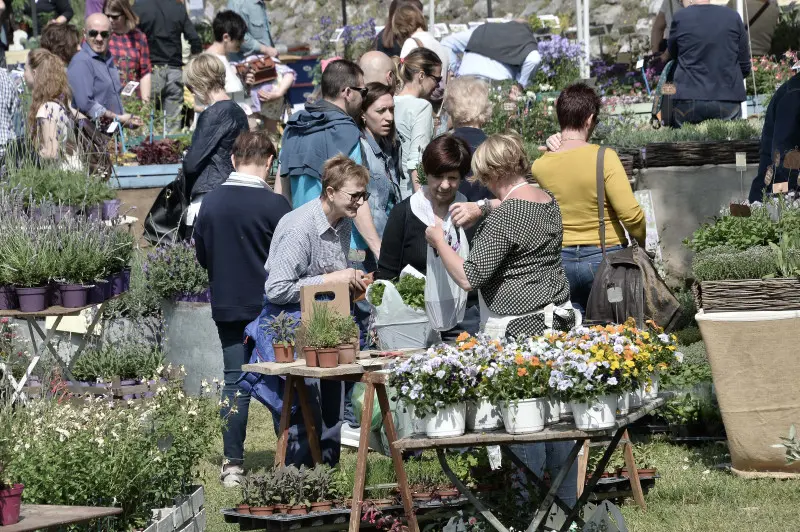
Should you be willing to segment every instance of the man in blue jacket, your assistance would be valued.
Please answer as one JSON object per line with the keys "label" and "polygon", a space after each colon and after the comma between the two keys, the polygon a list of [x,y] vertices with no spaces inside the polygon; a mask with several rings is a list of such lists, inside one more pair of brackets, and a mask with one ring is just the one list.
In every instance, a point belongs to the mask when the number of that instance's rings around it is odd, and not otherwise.
{"label": "man in blue jacket", "polygon": [[[787,193],[796,191],[798,186],[797,171],[793,172],[783,166],[785,155],[791,150],[797,149],[800,145],[800,72],[798,72],[775,92],[768,107],[762,132],[760,148],[760,162],[758,172],[751,186],[749,202],[762,201],[765,192],[771,195],[774,183],[784,183],[788,181]],[[800,62],[794,68],[800,71]]]}

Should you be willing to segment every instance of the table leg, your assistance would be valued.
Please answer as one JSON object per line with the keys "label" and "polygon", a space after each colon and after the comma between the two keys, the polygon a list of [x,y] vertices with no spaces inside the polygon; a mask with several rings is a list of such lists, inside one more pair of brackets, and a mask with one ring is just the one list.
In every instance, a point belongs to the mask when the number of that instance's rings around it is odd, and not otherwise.
{"label": "table leg", "polygon": [[609,443],[597,466],[583,492],[565,521],[559,532],[567,532],[570,526],[585,505],[591,493],[593,493],[606,467],[622,436],[626,429],[624,427],[619,428]]}
{"label": "table leg", "polygon": [[419,528],[413,506],[413,503],[401,451],[395,448],[393,444],[397,439],[397,433],[393,422],[393,418],[385,386],[384,384],[376,384],[375,386],[378,399],[381,410],[383,425],[386,432],[390,451],[393,462],[401,497],[408,526],[410,532],[419,532]]}
{"label": "table leg", "polygon": [[[547,518],[556,498],[556,493],[565,479],[583,446],[583,440],[577,440],[574,445],[568,457],[564,463],[555,479],[551,479],[551,487],[537,511],[532,522],[527,529],[527,532],[535,532],[543,525]],[[566,522],[578,506],[577,502],[568,515]]]}
{"label": "table leg", "polygon": [[646,504],[633,453],[633,449],[627,429],[626,429],[623,435],[625,442],[623,445],[623,451],[626,467],[629,473],[629,479],[634,500],[639,505],[642,510],[646,510]]}
{"label": "table leg", "polygon": [[589,442],[587,439],[584,443],[582,454],[579,455],[578,461],[577,484],[577,497],[581,496],[584,490],[587,470],[590,450]]}
{"label": "table leg", "polygon": [[356,532],[360,529],[361,517],[361,509],[366,479],[366,475],[367,461],[369,449],[369,437],[370,433],[372,416],[374,407],[375,385],[371,382],[367,382],[363,402],[358,451],[351,510],[349,526],[349,532]]}
{"label": "table leg", "polygon": [[443,449],[437,449],[437,456],[443,471],[448,478],[469,501],[494,528],[499,532],[508,532],[508,530],[492,513],[480,500],[475,497],[472,493],[452,471],[447,463]]}
{"label": "table leg", "polygon": [[306,386],[303,378],[294,378],[294,386],[298,393],[299,404],[306,430],[307,437],[312,457],[315,464],[322,464],[322,455],[320,447],[320,440],[315,423],[313,414],[310,407],[310,403]]}
{"label": "table leg", "polygon": [[291,410],[294,392],[294,383],[296,377],[289,375],[286,378],[284,390],[282,410],[281,415],[278,434],[278,440],[276,445],[275,462],[275,466],[284,466],[285,463],[291,416]]}
{"label": "table leg", "polygon": [[[26,318],[32,343],[34,348],[34,355],[41,356],[43,349],[49,350],[58,364],[64,369],[64,377],[70,380],[74,380],[69,368],[69,365],[62,360],[55,349],[52,345],[52,340],[63,317],[64,316],[58,316],[55,321],[52,328],[48,329],[46,335],[33,317]],[[42,340],[42,345],[38,346],[35,341],[33,332],[34,328]]]}

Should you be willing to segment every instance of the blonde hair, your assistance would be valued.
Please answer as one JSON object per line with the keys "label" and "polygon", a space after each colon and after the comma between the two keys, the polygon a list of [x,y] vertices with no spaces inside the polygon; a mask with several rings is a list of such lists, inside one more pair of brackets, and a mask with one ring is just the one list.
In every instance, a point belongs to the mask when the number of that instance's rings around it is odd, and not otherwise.
{"label": "blonde hair", "polygon": [[489,99],[490,86],[488,82],[474,76],[456,77],[448,83],[443,105],[448,114],[452,119],[455,127],[468,124],[475,124],[481,126],[490,120],[492,112],[492,105]]}
{"label": "blonde hair", "polygon": [[43,48],[32,49],[28,56],[28,63],[36,76],[31,93],[31,103],[28,118],[28,125],[34,133],[38,128],[37,113],[42,106],[49,102],[59,102],[63,108],[68,110],[72,98],[72,94],[63,62],[58,56]]}
{"label": "blonde hair", "polygon": [[338,154],[325,162],[322,175],[322,190],[321,197],[325,197],[328,186],[339,191],[349,180],[353,180],[359,185],[366,187],[369,181],[370,177],[369,171],[363,166],[356,163],[348,157],[342,154]]}
{"label": "blonde hair", "polygon": [[201,100],[207,99],[208,95],[215,90],[224,90],[226,75],[225,66],[219,58],[212,54],[207,53],[203,53],[198,56],[190,60],[184,74],[184,82],[195,95],[199,96]]}
{"label": "blonde hair", "polygon": [[492,183],[508,179],[515,179],[522,176],[527,178],[529,174],[529,166],[522,139],[518,133],[510,133],[508,134],[496,134],[489,137],[476,149],[473,155],[471,167],[473,174],[472,180],[478,180],[482,184]]}

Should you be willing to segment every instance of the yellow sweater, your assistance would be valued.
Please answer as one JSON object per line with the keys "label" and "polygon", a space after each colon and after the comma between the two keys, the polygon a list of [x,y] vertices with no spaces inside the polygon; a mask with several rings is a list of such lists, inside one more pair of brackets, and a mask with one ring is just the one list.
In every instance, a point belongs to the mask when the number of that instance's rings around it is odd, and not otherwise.
{"label": "yellow sweater", "polygon": [[[563,221],[563,247],[582,245],[600,245],[597,203],[596,166],[598,145],[588,145],[576,149],[547,153],[534,162],[532,169],[533,177],[541,187],[550,191],[555,197],[560,207]],[[606,240],[606,246],[613,246],[627,241],[623,224],[633,239],[644,246],[646,231],[646,223],[644,213],[635,198],[620,159],[612,149],[606,149],[604,163]]]}

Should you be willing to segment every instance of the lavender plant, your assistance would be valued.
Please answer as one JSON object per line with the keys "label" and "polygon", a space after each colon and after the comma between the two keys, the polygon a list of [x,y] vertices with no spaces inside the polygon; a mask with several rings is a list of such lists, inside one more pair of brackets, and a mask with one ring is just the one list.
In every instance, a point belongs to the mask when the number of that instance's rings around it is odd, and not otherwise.
{"label": "lavender plant", "polygon": [[535,82],[541,85],[550,86],[552,90],[559,91],[578,80],[579,76],[579,63],[583,53],[580,42],[571,42],[566,38],[555,34],[551,39],[539,41],[538,50],[542,59],[541,65],[536,74]]}
{"label": "lavender plant", "polygon": [[153,252],[149,253],[143,267],[148,287],[162,298],[170,300],[183,295],[193,295],[205,293],[209,288],[209,282],[207,272],[196,260],[194,247],[188,241],[156,248]]}

